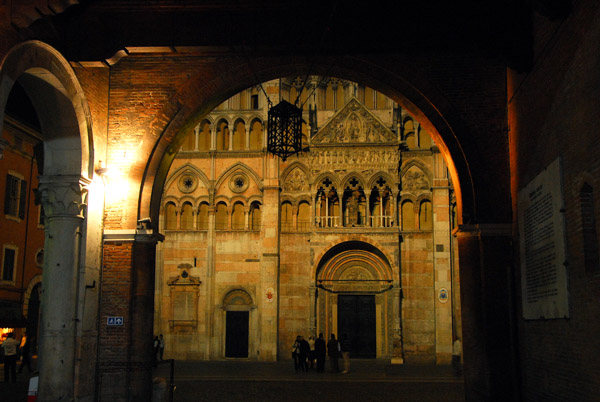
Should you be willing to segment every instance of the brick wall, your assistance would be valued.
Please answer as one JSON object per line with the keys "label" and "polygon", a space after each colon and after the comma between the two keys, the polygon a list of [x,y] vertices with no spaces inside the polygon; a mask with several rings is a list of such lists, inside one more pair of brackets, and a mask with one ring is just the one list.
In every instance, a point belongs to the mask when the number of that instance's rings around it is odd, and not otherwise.
{"label": "brick wall", "polygon": [[[600,392],[600,365],[595,351],[600,350],[599,326],[600,306],[597,295],[600,277],[586,273],[583,252],[583,238],[579,194],[584,181],[593,187],[595,206],[596,226],[600,220],[600,172],[598,130],[600,103],[600,56],[597,45],[600,41],[600,7],[595,1],[582,1],[576,3],[570,16],[564,20],[552,21],[536,16],[536,61],[532,71],[522,76],[510,71],[509,107],[512,165],[512,189],[514,202],[519,191],[557,157],[562,158],[567,248],[570,318],[563,319],[520,321],[519,330],[523,401],[596,401]],[[518,268],[515,276],[518,282]]]}

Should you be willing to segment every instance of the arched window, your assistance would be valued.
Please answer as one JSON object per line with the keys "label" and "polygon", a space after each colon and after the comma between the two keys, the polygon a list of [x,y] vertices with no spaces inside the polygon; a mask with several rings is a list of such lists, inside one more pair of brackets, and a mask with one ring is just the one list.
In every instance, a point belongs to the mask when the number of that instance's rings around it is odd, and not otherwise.
{"label": "arched window", "polygon": [[251,203],[250,215],[249,219],[250,219],[251,230],[254,231],[258,231],[260,230],[261,220],[261,214],[260,203],[256,202]]}
{"label": "arched window", "polygon": [[281,232],[289,232],[293,230],[293,220],[292,205],[288,202],[284,202],[281,206]]}
{"label": "arched window", "polygon": [[587,273],[596,273],[600,272],[600,259],[598,247],[598,241],[596,227],[594,208],[593,188],[585,182],[580,192],[581,214],[585,268]]}
{"label": "arched window", "polygon": [[229,130],[227,122],[221,121],[218,126],[217,131],[217,138],[216,150],[229,150]]}
{"label": "arched window", "polygon": [[198,210],[198,229],[201,230],[208,230],[208,204],[206,203],[201,203]]}
{"label": "arched window", "polygon": [[420,203],[419,214],[419,230],[432,230],[433,226],[432,221],[432,204],[429,200],[425,200]]}
{"label": "arched window", "polygon": [[245,229],[245,225],[244,206],[241,202],[236,202],[233,207],[232,218],[232,230],[243,230]]}
{"label": "arched window", "polygon": [[217,205],[216,209],[215,220],[215,226],[216,230],[227,230],[228,228],[228,216],[227,205],[223,202],[219,202]]}
{"label": "arched window", "polygon": [[209,121],[204,121],[200,126],[198,144],[198,149],[202,151],[206,151],[210,150],[211,144],[211,134],[210,129],[211,129]]}
{"label": "arched window", "polygon": [[187,134],[180,148],[180,151],[194,151],[195,149],[195,142],[196,136],[194,131],[190,132],[192,133]]}
{"label": "arched window", "polygon": [[263,134],[262,123],[257,120],[252,123],[250,135],[250,149],[255,150],[261,150],[263,146]]}
{"label": "arched window", "polygon": [[182,209],[180,226],[182,230],[193,230],[193,219],[192,204],[186,201],[183,205]]}
{"label": "arched window", "polygon": [[[340,225],[340,204],[336,189],[332,186],[331,189],[324,190],[322,187],[317,195],[316,200],[317,203],[315,212],[317,217],[318,225],[322,227],[336,227]],[[327,177],[324,181],[330,181]]]}
{"label": "arched window", "polygon": [[402,230],[415,230],[415,213],[413,203],[410,201],[403,202],[401,207],[402,211]]}
{"label": "arched window", "polygon": [[233,133],[233,150],[244,150],[246,147],[246,132],[245,125],[243,121],[238,121],[235,126],[235,129]]}
{"label": "arched window", "polygon": [[310,207],[309,203],[304,201],[299,204],[298,208],[297,223],[298,231],[303,232],[310,231]]}
{"label": "arched window", "polygon": [[404,130],[403,128],[404,135],[404,139],[408,148],[411,149],[417,148],[417,141],[414,122],[413,123],[412,119],[409,118],[404,121]]}
{"label": "arched window", "polygon": [[423,149],[427,149],[431,148],[432,144],[432,139],[428,132],[425,130],[421,128],[419,131],[419,147]]}
{"label": "arched window", "polygon": [[177,220],[176,207],[174,203],[172,202],[168,202],[165,207],[165,229],[168,230],[176,230],[177,228]]}

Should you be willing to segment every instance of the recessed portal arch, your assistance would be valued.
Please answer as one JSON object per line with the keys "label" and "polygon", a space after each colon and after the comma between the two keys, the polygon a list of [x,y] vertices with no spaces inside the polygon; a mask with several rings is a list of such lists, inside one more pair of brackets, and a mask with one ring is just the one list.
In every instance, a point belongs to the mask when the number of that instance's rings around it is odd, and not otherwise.
{"label": "recessed portal arch", "polygon": [[371,244],[360,241],[346,241],[332,247],[324,253],[318,264],[315,277],[316,288],[314,304],[316,333],[336,334],[345,350],[349,351],[352,357],[371,358],[390,358],[393,352],[394,342],[394,310],[394,302],[398,302],[396,292],[391,292],[394,288],[398,289],[399,279],[398,272],[394,273],[391,265],[383,252]]}

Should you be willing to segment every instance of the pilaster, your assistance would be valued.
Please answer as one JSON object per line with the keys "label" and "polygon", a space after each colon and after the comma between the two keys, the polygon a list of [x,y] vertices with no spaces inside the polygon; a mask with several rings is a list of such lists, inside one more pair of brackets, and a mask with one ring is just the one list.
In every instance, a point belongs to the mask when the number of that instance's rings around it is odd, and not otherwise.
{"label": "pilaster", "polygon": [[515,315],[513,303],[513,273],[511,224],[481,225],[461,225],[456,232],[460,264],[462,315],[463,350],[465,387],[468,391],[465,401],[496,401],[517,400],[518,393],[516,376],[517,370],[515,330],[514,325]]}

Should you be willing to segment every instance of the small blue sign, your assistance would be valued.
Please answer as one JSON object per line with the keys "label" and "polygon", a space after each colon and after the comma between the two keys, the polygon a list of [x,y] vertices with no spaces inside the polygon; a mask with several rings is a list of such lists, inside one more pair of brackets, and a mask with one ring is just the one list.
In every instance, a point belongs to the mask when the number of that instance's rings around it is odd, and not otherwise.
{"label": "small blue sign", "polygon": [[107,325],[110,326],[123,326],[124,322],[124,320],[122,316],[120,317],[115,317],[107,317]]}

